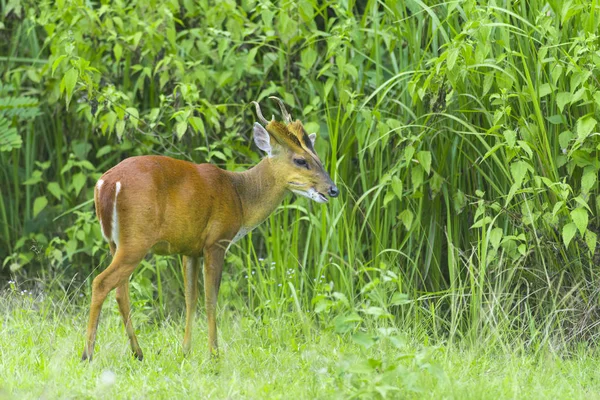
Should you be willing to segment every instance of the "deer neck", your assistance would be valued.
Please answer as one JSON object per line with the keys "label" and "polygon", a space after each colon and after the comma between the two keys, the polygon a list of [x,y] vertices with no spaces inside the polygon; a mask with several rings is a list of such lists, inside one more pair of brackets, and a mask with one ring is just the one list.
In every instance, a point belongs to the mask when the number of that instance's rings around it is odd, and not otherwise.
{"label": "deer neck", "polygon": [[234,177],[233,181],[241,201],[243,210],[243,217],[242,226],[246,228],[252,229],[266,219],[277,207],[282,201],[286,193],[286,188],[285,183],[277,179],[272,160],[267,157],[250,169],[242,172],[234,173]]}

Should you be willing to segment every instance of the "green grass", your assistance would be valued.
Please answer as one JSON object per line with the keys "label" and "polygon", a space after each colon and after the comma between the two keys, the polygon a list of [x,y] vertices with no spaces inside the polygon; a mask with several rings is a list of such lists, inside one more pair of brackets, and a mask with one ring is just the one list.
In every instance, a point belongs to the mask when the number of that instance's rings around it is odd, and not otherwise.
{"label": "green grass", "polygon": [[[313,322],[307,331],[296,313],[261,319],[244,310],[221,310],[219,322],[222,354],[218,363],[209,359],[206,347],[206,326],[203,315],[199,315],[194,332],[194,352],[186,359],[181,353],[182,317],[172,317],[157,323],[137,324],[138,334],[145,356],[141,363],[131,357],[127,339],[112,296],[104,308],[94,360],[90,363],[80,361],[87,311],[86,307],[15,292],[5,292],[0,301],[2,311],[0,323],[0,398],[128,398],[280,398],[284,399],[345,398],[375,398],[383,394],[390,398],[519,399],[561,398],[584,399],[594,398],[600,389],[597,373],[600,362],[597,352],[583,346],[568,357],[562,358],[545,349],[532,353],[516,342],[505,351],[481,345],[466,347],[415,340],[422,336],[410,329],[397,331],[406,341],[392,347],[388,340],[379,340],[370,347],[351,337],[320,328]],[[142,311],[137,311],[133,318],[141,319]]]}

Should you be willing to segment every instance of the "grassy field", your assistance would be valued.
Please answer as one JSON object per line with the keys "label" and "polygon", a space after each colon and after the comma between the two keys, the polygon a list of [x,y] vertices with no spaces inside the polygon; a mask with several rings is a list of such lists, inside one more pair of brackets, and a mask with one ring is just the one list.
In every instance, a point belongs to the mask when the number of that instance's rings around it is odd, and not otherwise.
{"label": "grassy field", "polygon": [[[87,308],[64,301],[56,302],[26,293],[6,292],[0,299],[0,398],[14,399],[37,398],[123,398],[134,399],[157,398],[269,398],[292,399],[339,398],[371,398],[380,396],[389,398],[432,399],[591,399],[599,397],[600,385],[597,376],[600,360],[596,350],[583,346],[571,354],[558,356],[548,348],[525,352],[523,343],[515,342],[490,347],[484,343],[466,348],[441,342],[433,343],[414,329],[374,329],[379,340],[372,342],[317,327],[310,315],[286,314],[270,318],[258,318],[245,311],[224,310],[220,314],[222,356],[218,361],[211,360],[206,349],[206,325],[202,314],[195,326],[194,350],[187,359],[181,353],[182,317],[171,317],[159,323],[145,323],[137,329],[145,357],[142,363],[131,357],[127,339],[113,297],[105,306],[94,360],[90,363],[80,361]],[[139,311],[133,317],[143,317]]]}

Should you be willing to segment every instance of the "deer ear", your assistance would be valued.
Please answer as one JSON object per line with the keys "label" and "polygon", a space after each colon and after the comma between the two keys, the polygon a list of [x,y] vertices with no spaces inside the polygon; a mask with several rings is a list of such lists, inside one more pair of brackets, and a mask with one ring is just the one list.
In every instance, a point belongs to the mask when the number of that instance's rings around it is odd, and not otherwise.
{"label": "deer ear", "polygon": [[254,141],[258,148],[267,153],[270,157],[272,149],[270,142],[270,137],[268,133],[264,127],[257,122],[253,125],[253,131]]}
{"label": "deer ear", "polygon": [[310,139],[313,146],[314,148],[314,144],[316,139],[316,133],[312,133],[309,135],[309,139]]}

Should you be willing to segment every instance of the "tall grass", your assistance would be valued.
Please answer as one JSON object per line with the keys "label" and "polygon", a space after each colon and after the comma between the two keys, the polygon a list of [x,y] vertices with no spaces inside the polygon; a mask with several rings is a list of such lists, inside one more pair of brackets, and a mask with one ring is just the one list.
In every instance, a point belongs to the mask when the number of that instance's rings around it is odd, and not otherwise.
{"label": "tall grass", "polygon": [[[258,315],[314,310],[316,322],[341,332],[365,330],[370,324],[413,326],[435,339],[509,347],[516,338],[536,346],[564,347],[573,338],[595,340],[594,318],[597,314],[595,258],[597,223],[597,125],[599,100],[597,28],[600,8],[598,1],[551,2],[527,1],[381,2],[314,2],[184,4],[181,9],[156,0],[149,7],[135,1],[129,13],[108,7],[102,20],[94,17],[100,12],[67,0],[62,10],[44,2],[40,7],[26,7],[33,19],[12,20],[11,52],[3,58],[5,89],[37,95],[44,114],[21,130],[23,148],[0,153],[3,218],[7,263],[22,278],[48,273],[88,278],[106,252],[97,229],[90,227],[92,205],[88,201],[95,176],[128,155],[156,152],[201,161],[210,160],[230,169],[243,169],[258,159],[250,145],[250,127],[254,119],[247,102],[278,93],[319,137],[316,146],[343,194],[325,207],[290,197],[261,227],[229,252],[221,298],[226,306],[245,307]],[[167,298],[179,295],[179,260],[173,257],[168,263],[151,260],[134,276],[134,297],[144,304],[159,303],[164,313]],[[79,75],[68,112],[59,85],[73,65]],[[22,186],[40,168],[35,161],[47,161],[43,182]],[[34,199],[44,195],[50,204],[34,217]],[[31,254],[32,239],[42,242],[43,256]],[[51,196],[46,181],[56,182],[63,194]],[[82,172],[86,176],[80,188],[72,183]],[[29,58],[43,59],[47,64],[19,62]]]}

